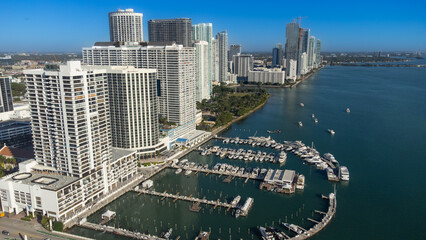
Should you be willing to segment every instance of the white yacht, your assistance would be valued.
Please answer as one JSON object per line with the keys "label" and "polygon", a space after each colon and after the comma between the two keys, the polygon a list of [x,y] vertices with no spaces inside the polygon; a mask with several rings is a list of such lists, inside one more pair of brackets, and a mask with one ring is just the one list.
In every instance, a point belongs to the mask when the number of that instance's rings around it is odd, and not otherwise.
{"label": "white yacht", "polygon": [[176,174],[180,174],[182,171],[182,169],[180,168],[178,168],[175,173]]}
{"label": "white yacht", "polygon": [[189,170],[189,169],[185,171],[185,175],[187,176],[191,174],[192,172],[192,170]]}
{"label": "white yacht", "polygon": [[315,123],[318,123],[318,119],[316,117],[314,120]]}
{"label": "white yacht", "polygon": [[315,114],[312,114],[312,118],[315,118]]}
{"label": "white yacht", "polygon": [[298,124],[301,128],[303,125],[304,124],[300,121],[299,120]]}
{"label": "white yacht", "polygon": [[346,110],[347,113],[350,113],[350,109],[348,107]]}
{"label": "white yacht", "polygon": [[323,156],[324,158],[332,162],[333,163],[338,163],[338,162],[335,158],[331,153],[325,153]]}
{"label": "white yacht", "polygon": [[302,190],[304,189],[305,181],[305,176],[302,174],[301,173],[298,177],[296,185],[296,189]]}
{"label": "white yacht", "polygon": [[332,135],[336,134],[335,133],[335,131],[331,129],[328,129],[328,132]]}
{"label": "white yacht", "polygon": [[347,167],[345,166],[341,166],[339,169],[340,175],[340,179],[344,181],[349,181],[349,172]]}
{"label": "white yacht", "polygon": [[300,106],[303,107],[304,107],[304,103],[300,103]]}

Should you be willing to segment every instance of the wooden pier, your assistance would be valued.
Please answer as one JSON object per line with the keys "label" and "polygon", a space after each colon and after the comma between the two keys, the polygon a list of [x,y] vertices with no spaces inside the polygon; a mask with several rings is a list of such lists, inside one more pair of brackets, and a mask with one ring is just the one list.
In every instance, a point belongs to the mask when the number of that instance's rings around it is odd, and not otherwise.
{"label": "wooden pier", "polygon": [[85,223],[78,225],[85,228],[103,232],[113,233],[113,234],[131,238],[136,239],[147,239],[160,240],[164,240],[166,239],[155,236],[145,234],[137,232],[133,232],[129,230],[118,228],[114,228],[116,227],[102,225],[88,222],[85,222]]}
{"label": "wooden pier", "polygon": [[133,190],[140,193],[163,197],[175,199],[172,201],[181,200],[192,202],[201,203],[208,205],[211,205],[215,207],[219,206],[227,208],[236,208],[236,205],[233,205],[229,203],[220,202],[219,199],[217,201],[209,200],[204,199],[206,198],[201,199],[192,197],[192,195],[188,196],[176,195],[168,193],[163,193],[150,190],[140,189],[142,190]]}

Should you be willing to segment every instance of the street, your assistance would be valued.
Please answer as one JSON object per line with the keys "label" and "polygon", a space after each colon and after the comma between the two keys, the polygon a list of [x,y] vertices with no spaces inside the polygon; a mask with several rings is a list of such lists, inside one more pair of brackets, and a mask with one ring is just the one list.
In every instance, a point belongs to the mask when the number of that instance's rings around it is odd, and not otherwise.
{"label": "street", "polygon": [[0,231],[7,230],[10,234],[10,236],[7,236],[1,233],[0,234],[0,239],[24,239],[24,235],[27,235],[28,240],[32,239],[37,240],[49,239],[56,240],[71,239],[73,238],[63,237],[58,235],[54,233],[47,232],[42,226],[35,223],[33,223],[11,218],[4,217],[0,219]]}

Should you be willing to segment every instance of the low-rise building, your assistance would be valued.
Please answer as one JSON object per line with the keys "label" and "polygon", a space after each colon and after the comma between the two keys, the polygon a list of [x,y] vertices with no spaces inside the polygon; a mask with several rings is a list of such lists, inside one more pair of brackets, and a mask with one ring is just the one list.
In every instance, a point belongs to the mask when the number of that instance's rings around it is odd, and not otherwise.
{"label": "low-rise building", "polygon": [[[39,164],[36,161],[31,159],[19,164],[19,172],[8,175],[0,179],[0,198],[2,211],[18,214],[23,211],[34,214],[36,212],[52,217],[59,221],[65,222],[79,212],[85,209],[85,190],[91,180],[91,175],[84,177],[75,177],[58,174],[57,169]],[[130,180],[136,175],[137,169],[137,163],[136,152],[132,151],[113,148],[112,152],[113,156],[112,161],[104,162],[102,168],[106,193],[113,192]]]}

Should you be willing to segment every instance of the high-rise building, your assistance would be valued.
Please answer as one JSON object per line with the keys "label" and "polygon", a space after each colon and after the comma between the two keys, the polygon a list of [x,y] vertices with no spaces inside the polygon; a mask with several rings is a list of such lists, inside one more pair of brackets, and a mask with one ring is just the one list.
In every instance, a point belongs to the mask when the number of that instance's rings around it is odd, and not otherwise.
{"label": "high-rise building", "polygon": [[308,71],[308,67],[307,62],[308,64],[308,57],[306,52],[303,52],[301,55],[299,64],[300,72],[303,75],[307,73]]}
{"label": "high-rise building", "polygon": [[252,55],[246,54],[241,54],[237,55],[234,55],[233,58],[234,72],[232,72],[238,76],[238,80],[247,80],[248,75],[249,71],[253,70],[253,63],[254,59]]}
{"label": "high-rise building", "polygon": [[136,68],[142,68],[157,69],[157,75],[159,87],[158,95],[160,115],[169,121],[175,123],[179,128],[171,138],[171,140],[175,139],[195,129],[196,91],[196,77],[195,48],[191,47],[184,47],[180,45],[159,46],[151,45],[144,46],[126,45],[118,46],[102,44],[97,44],[102,46],[96,45],[89,48],[83,48],[83,62],[89,65],[112,66],[133,66]]}
{"label": "high-rise building", "polygon": [[288,76],[289,77],[285,78],[291,81],[295,81],[297,77],[297,61],[292,59],[291,59],[289,60],[288,61],[289,68],[288,66],[287,70],[289,73],[288,72]]}
{"label": "high-rise building", "polygon": [[13,105],[13,101],[11,87],[10,85],[11,77],[5,76],[0,76],[0,113],[3,112],[7,112],[12,111],[14,110]]}
{"label": "high-rise building", "polygon": [[303,32],[302,50],[302,53],[308,51],[308,43],[310,35],[310,29],[304,29]]}
{"label": "high-rise building", "polygon": [[192,47],[192,26],[191,19],[187,18],[178,18],[176,19],[163,19],[149,20],[148,23],[149,41],[153,43],[165,43],[174,42],[179,45],[183,45],[185,47]]}
{"label": "high-rise building", "polygon": [[230,61],[234,58],[232,57],[234,56],[242,53],[242,46],[240,45],[232,44],[234,45],[230,45],[228,57],[229,62]]}
{"label": "high-rise building", "polygon": [[192,26],[192,40],[199,41],[205,41],[209,43],[210,45],[213,36],[212,33],[212,23],[200,23]]}
{"label": "high-rise building", "polygon": [[320,56],[321,50],[321,43],[320,39],[317,39],[316,43],[315,56],[315,62],[318,68],[319,65],[321,65],[321,54]]}
{"label": "high-rise building", "polygon": [[315,61],[315,36],[310,36],[308,43],[308,67],[312,69]]}
{"label": "high-rise building", "polygon": [[143,14],[141,13],[135,13],[133,9],[125,9],[127,10],[118,9],[118,11],[109,13],[110,42],[143,42],[143,18],[142,20]]}
{"label": "high-rise building", "polygon": [[208,44],[208,75],[210,87],[209,86],[210,91],[209,95],[213,94],[212,93],[212,82],[214,79],[214,75],[213,60],[214,56],[213,51],[213,45],[212,41],[213,37],[212,32],[212,23],[201,23],[192,26],[192,40],[195,41],[206,41]]}
{"label": "high-rise building", "polygon": [[196,78],[197,82],[196,87],[196,95],[197,95],[196,99],[199,103],[204,99],[210,99],[211,91],[211,83],[209,79],[209,46],[208,42],[204,41],[198,41],[194,43],[196,50],[196,59],[195,57],[196,65]]}
{"label": "high-rise building", "polygon": [[213,70],[212,74],[213,76],[213,80],[215,81],[219,81],[219,50],[218,41],[216,38],[212,38],[212,58],[213,64],[212,62]]}
{"label": "high-rise building", "polygon": [[[61,174],[77,177],[82,177],[89,173],[92,173],[101,169],[103,163],[111,158],[111,139],[107,79],[106,70],[83,70],[79,61],[70,61],[65,65],[49,67],[49,65],[44,69],[24,70],[27,87],[28,97],[31,110],[31,120],[35,158],[37,162],[54,169]],[[104,185],[94,181],[95,191]],[[100,183],[103,179],[98,179]]]}
{"label": "high-rise building", "polygon": [[275,48],[273,48],[272,55],[272,66],[283,66],[283,61],[284,59],[282,46],[281,44],[277,44]]}
{"label": "high-rise building", "polygon": [[285,84],[285,71],[281,71],[283,70],[278,68],[273,68],[271,69],[265,69],[262,71],[249,71],[248,78],[248,82],[268,83],[277,84]]}
{"label": "high-rise building", "polygon": [[137,156],[142,157],[154,154],[165,149],[166,146],[159,141],[159,123],[158,114],[159,112],[157,98],[157,71],[154,69],[137,69],[132,66],[92,66],[90,68],[105,69],[107,74],[109,95],[109,100],[111,121],[112,143],[113,147],[137,151]]}
{"label": "high-rise building", "polygon": [[82,67],[79,61],[70,61],[65,65],[46,65],[45,69],[24,70],[31,113],[31,121],[35,156],[35,160],[29,160],[19,164],[19,171],[4,177],[0,179],[0,190],[2,211],[19,213],[24,210],[33,214],[37,211],[64,223],[68,227],[89,204],[104,197],[107,193],[117,191],[122,186],[130,181],[139,180],[134,178],[137,170],[137,164],[134,151],[112,148],[109,118],[109,93],[107,85],[107,75],[105,70]]}
{"label": "high-rise building", "polygon": [[[299,58],[299,48],[300,28],[300,24],[295,22],[291,23],[286,24],[286,38],[285,53],[285,57],[287,61],[287,65],[286,68],[289,69],[290,67],[290,61],[288,60],[293,60],[297,61]],[[290,71],[287,70],[287,74],[290,74]]]}
{"label": "high-rise building", "polygon": [[228,36],[226,31],[222,31],[224,32],[219,32],[216,36],[217,42],[218,60],[219,78],[219,82],[226,82],[227,78],[227,68],[228,60],[227,56],[228,42]]}

